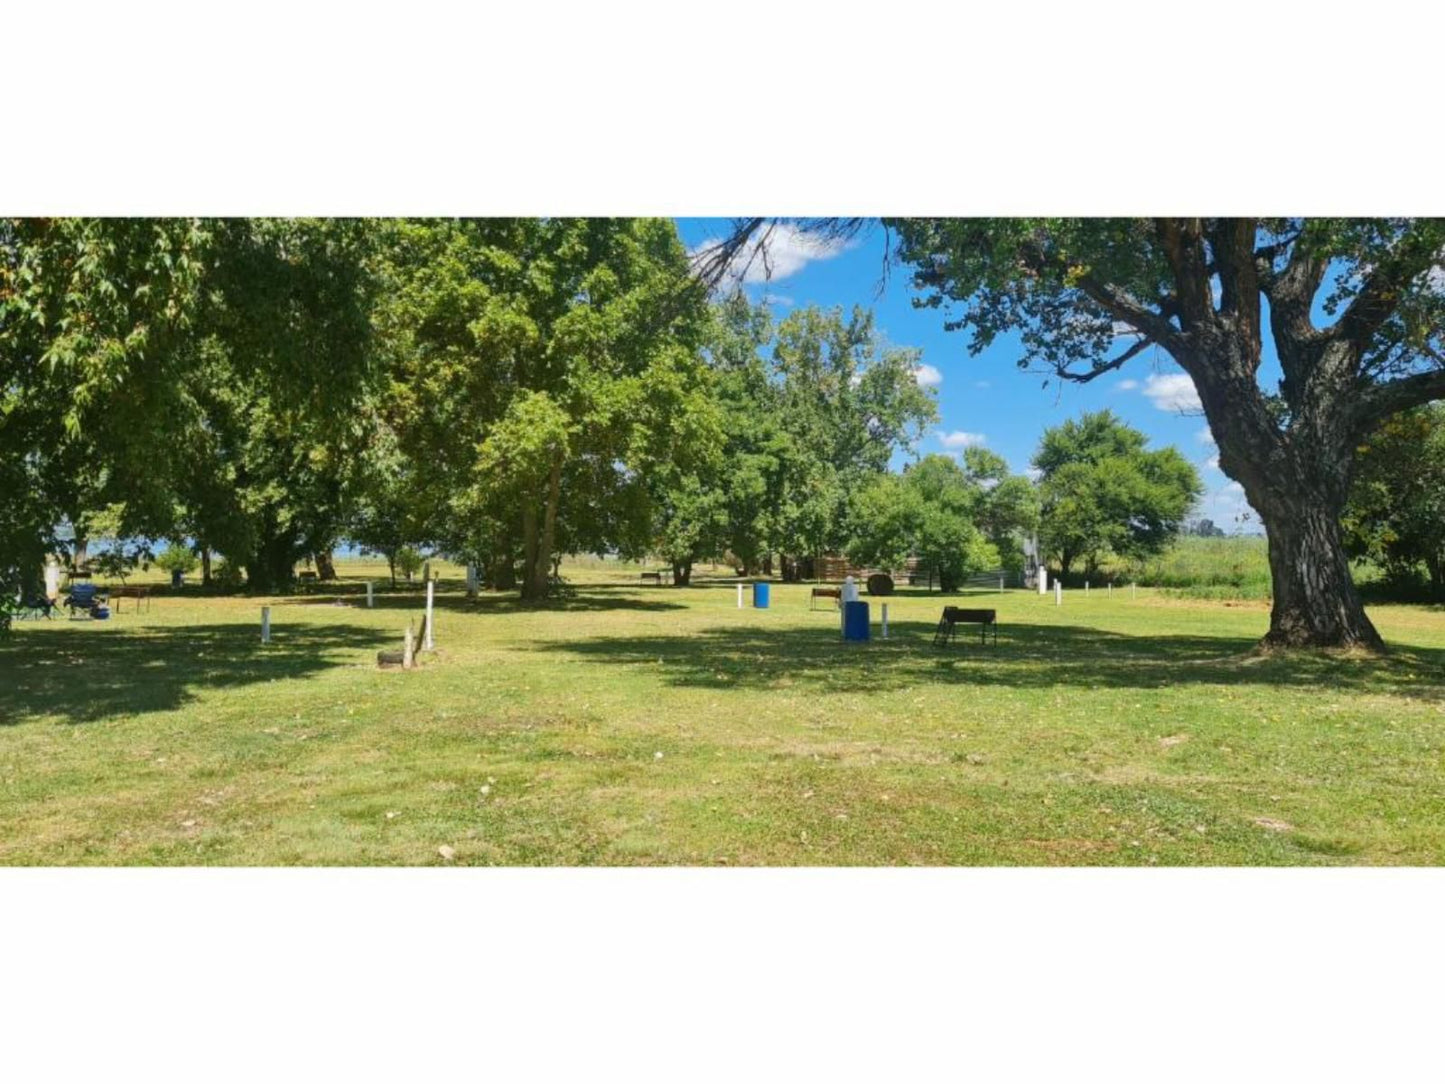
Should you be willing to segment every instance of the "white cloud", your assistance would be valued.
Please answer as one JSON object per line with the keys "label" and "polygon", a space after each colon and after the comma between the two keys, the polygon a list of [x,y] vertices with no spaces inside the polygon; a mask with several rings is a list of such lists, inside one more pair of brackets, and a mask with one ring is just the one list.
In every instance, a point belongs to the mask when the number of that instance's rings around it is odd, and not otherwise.
{"label": "white cloud", "polygon": [[1030,467],[1021,472],[1032,481],[1037,482],[1043,476],[1043,472],[1040,468]]}
{"label": "white cloud", "polygon": [[1158,409],[1172,411],[1190,411],[1197,412],[1203,408],[1192,380],[1186,373],[1163,375],[1151,374],[1146,380],[1143,392]]}
{"label": "white cloud", "polygon": [[1210,427],[1206,425],[1197,431],[1195,435],[1197,441],[1202,444],[1209,445],[1214,445],[1215,443]]}
{"label": "white cloud", "polygon": [[789,296],[769,292],[762,295],[760,300],[764,303],[774,305],[786,307],[793,306],[795,303],[793,298]]}
{"label": "white cloud", "polygon": [[[739,285],[782,280],[794,274],[813,261],[827,259],[837,255],[848,247],[849,242],[843,239],[821,237],[809,234],[788,223],[774,225],[764,239],[746,245],[735,255],[718,283],[718,293],[729,293]],[[689,256],[695,259],[707,252],[720,242],[712,237],[689,251]]]}
{"label": "white cloud", "polygon": [[1220,470],[1219,457],[1217,454],[1208,458],[1205,463],[1207,468],[1216,471]]}
{"label": "white cloud", "polygon": [[1117,386],[1118,390],[1125,391],[1133,390],[1139,387],[1139,381],[1132,379],[1125,379],[1118,382]]}
{"label": "white cloud", "polygon": [[940,385],[943,378],[941,372],[934,366],[920,362],[914,371],[915,379],[920,386],[931,387]]}
{"label": "white cloud", "polygon": [[952,450],[961,450],[969,447],[982,445],[987,442],[985,434],[960,431],[946,432],[940,430],[937,436],[945,448]]}

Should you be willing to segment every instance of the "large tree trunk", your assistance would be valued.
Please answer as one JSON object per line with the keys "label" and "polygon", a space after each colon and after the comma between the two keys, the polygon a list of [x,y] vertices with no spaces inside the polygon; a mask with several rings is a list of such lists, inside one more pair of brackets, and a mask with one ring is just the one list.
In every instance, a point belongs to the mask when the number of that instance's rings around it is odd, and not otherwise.
{"label": "large tree trunk", "polygon": [[1317,646],[1383,648],[1382,640],[1366,614],[1352,579],[1343,543],[1338,509],[1298,494],[1261,513],[1267,528],[1273,593],[1272,622],[1264,643],[1274,646]]}
{"label": "large tree trunk", "polygon": [[683,587],[690,585],[690,578],[693,565],[692,558],[686,559],[673,559],[672,564],[674,586]]}
{"label": "large tree trunk", "polygon": [[313,559],[320,581],[335,581],[337,577],[332,550],[323,550],[314,554]]}
{"label": "large tree trunk", "polygon": [[211,585],[212,579],[212,554],[209,546],[203,546],[201,550],[202,586],[208,589]]}
{"label": "large tree trunk", "polygon": [[[1356,437],[1348,411],[1349,391],[1330,385],[1342,368],[1327,357],[1312,369],[1305,390],[1296,394],[1296,415],[1283,427],[1272,417],[1254,376],[1253,346],[1227,340],[1215,345],[1221,356],[1207,380],[1195,379],[1219,449],[1221,469],[1241,484],[1252,507],[1259,513],[1268,535],[1273,601],[1270,630],[1262,644],[1267,647],[1327,647],[1383,649],[1381,637],[1370,621],[1352,581],[1339,518],[1348,497]],[[1288,373],[1295,367],[1286,354],[1285,367]]]}

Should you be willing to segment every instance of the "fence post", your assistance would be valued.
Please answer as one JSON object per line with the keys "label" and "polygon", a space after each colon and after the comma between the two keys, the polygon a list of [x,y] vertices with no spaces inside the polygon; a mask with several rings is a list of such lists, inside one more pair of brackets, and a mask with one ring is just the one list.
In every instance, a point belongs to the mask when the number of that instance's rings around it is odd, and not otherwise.
{"label": "fence post", "polygon": [[1002,593],[1005,589],[1005,574],[1001,572],[999,576],[999,592]]}
{"label": "fence post", "polygon": [[268,606],[263,606],[261,611],[262,615],[261,620],[261,643],[270,643],[270,616],[271,608]]}
{"label": "fence post", "polygon": [[1062,602],[1062,588],[1061,581],[1056,580],[1054,585],[1056,606],[1060,606]]}
{"label": "fence post", "polygon": [[886,640],[888,637],[888,603],[883,603],[881,607],[881,617],[882,639]]}
{"label": "fence post", "polygon": [[1046,566],[1040,564],[1038,568],[1037,578],[1038,582],[1038,592],[1040,596],[1047,594],[1048,574]]}
{"label": "fence post", "polygon": [[1131,600],[1135,599],[1135,591],[1137,584],[1131,581]]}
{"label": "fence post", "polygon": [[737,584],[737,608],[742,609],[744,604],[743,601],[743,584]]}
{"label": "fence post", "polygon": [[374,585],[372,581],[367,581],[366,586],[366,605],[368,609],[374,608],[374,598],[373,593],[374,589]]}
{"label": "fence post", "polygon": [[1086,598],[1088,597],[1090,588],[1090,582],[1086,579],[1085,586],[1085,590]]}
{"label": "fence post", "polygon": [[425,650],[434,650],[433,617],[433,603],[434,581],[427,579],[426,612],[426,632],[423,645]]}

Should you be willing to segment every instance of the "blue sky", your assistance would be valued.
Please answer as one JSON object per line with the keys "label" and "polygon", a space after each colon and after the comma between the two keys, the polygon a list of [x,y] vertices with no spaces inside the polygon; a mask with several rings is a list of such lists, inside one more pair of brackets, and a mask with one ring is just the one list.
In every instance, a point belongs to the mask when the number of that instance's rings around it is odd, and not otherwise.
{"label": "blue sky", "polygon": [[[1001,339],[975,358],[967,352],[968,333],[944,331],[944,309],[914,309],[908,269],[895,263],[883,282],[885,233],[877,227],[839,251],[828,251],[784,231],[772,250],[772,280],[744,283],[753,299],[767,297],[778,315],[802,304],[873,308],[878,328],[891,344],[922,349],[923,380],[935,382],[941,422],[919,443],[918,453],[957,451],[968,442],[979,442],[1005,457],[1017,472],[1025,471],[1043,430],[1081,413],[1108,408],[1150,437],[1152,447],[1173,445],[1197,465],[1206,490],[1199,511],[1229,533],[1258,533],[1257,516],[1241,522],[1238,517],[1250,510],[1237,486],[1219,471],[1204,418],[1198,414],[1191,380],[1162,352],[1141,354],[1118,372],[1084,385],[1051,383],[1044,388],[1043,376],[1018,370],[1018,341]],[[727,233],[728,219],[678,219],[682,239],[690,248]],[[1263,369],[1266,381],[1273,384],[1277,367],[1267,335]],[[1192,399],[1197,410],[1184,410]]]}

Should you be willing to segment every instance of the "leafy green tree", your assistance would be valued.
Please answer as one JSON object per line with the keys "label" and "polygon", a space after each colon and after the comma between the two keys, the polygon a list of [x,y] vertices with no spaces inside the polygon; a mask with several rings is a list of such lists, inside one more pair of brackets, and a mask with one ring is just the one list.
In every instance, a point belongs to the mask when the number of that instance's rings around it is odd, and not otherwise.
{"label": "leafy green tree", "polygon": [[1432,597],[1445,600],[1445,403],[1438,403],[1396,415],[1382,423],[1358,450],[1358,466],[1344,520],[1346,542],[1353,555],[1375,560],[1397,581],[1412,578],[1421,564],[1425,567]]}
{"label": "leafy green tree", "polygon": [[186,375],[180,380],[186,415],[173,441],[184,449],[191,467],[177,485],[184,529],[206,549],[217,549],[245,569],[249,588],[258,591],[284,590],[292,584],[298,559],[329,553],[346,525],[346,482],[366,439],[356,422],[379,383],[370,321],[379,286],[375,265],[383,224],[365,220],[237,219],[215,224]]}
{"label": "leafy green tree", "polygon": [[1011,473],[1005,459],[985,448],[976,446],[965,449],[962,458],[964,473],[977,492],[973,510],[973,520],[1000,555],[1001,567],[1017,573],[1024,567],[1023,537],[1037,530],[1040,511],[1039,490],[1027,477]]}
{"label": "leafy green tree", "polygon": [[422,456],[446,493],[449,550],[483,555],[498,572],[520,563],[523,596],[531,599],[546,595],[557,556],[565,550],[603,550],[648,534],[648,478],[656,469],[680,456],[695,430],[693,418],[704,405],[700,352],[706,320],[705,298],[689,279],[687,258],[672,222],[658,219],[493,219],[402,224],[401,245],[392,262],[398,291],[382,322],[392,336],[398,383],[409,388],[417,401],[401,439],[409,454]]}
{"label": "leafy green tree", "polygon": [[918,557],[921,566],[930,570],[946,593],[956,591],[970,573],[999,567],[999,552],[972,521],[981,499],[980,487],[950,456],[928,455],[899,475],[881,474],[861,489],[855,502],[854,533],[847,550],[851,560],[864,566],[899,569],[909,557]]}
{"label": "leafy green tree", "polygon": [[1040,472],[1040,541],[1065,577],[1080,558],[1091,572],[1103,556],[1112,553],[1131,560],[1141,560],[1164,551],[1178,535],[1189,512],[1203,491],[1195,467],[1173,447],[1149,451],[1146,437],[1107,411],[1087,414],[1046,431],[1032,463]]}
{"label": "leafy green tree", "polygon": [[91,508],[114,504],[125,507],[125,534],[144,534],[164,526],[171,513],[171,483],[185,464],[170,436],[179,398],[177,377],[184,365],[184,353],[175,348],[189,336],[208,234],[204,224],[186,219],[12,219],[0,219],[0,594],[35,588],[45,553],[64,549],[59,533],[67,514],[79,522]]}

